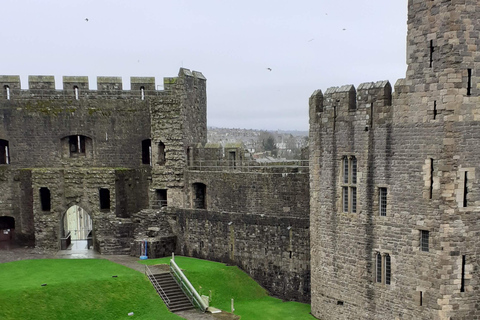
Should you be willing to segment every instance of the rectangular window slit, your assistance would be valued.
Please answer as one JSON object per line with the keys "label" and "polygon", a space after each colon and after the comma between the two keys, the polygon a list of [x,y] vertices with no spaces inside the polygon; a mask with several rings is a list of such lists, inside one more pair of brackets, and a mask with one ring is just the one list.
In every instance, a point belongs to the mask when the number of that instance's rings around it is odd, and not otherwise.
{"label": "rectangular window slit", "polygon": [[472,79],[472,69],[468,69],[467,71],[468,71],[467,90],[467,95],[469,96],[471,95]]}
{"label": "rectangular window slit", "polygon": [[351,189],[352,203],[351,202],[352,208],[351,208],[352,213],[356,213],[357,201],[357,189],[356,187],[352,187]]}
{"label": "rectangular window slit", "polygon": [[422,306],[423,304],[423,293],[421,290],[419,293],[419,306]]}
{"label": "rectangular window slit", "polygon": [[436,118],[438,113],[437,108],[437,103],[435,99],[434,104],[433,117],[434,121]]}
{"label": "rectangular window slit", "polygon": [[464,176],[464,183],[463,190],[464,188],[463,203],[463,207],[467,207],[468,204],[467,200],[468,192],[468,188],[467,183],[468,185],[468,180],[467,171],[465,171]]}
{"label": "rectangular window slit", "polygon": [[461,274],[461,285],[460,292],[465,292],[465,274],[466,256],[464,255],[462,255],[462,259]]}
{"label": "rectangular window slit", "polygon": [[339,300],[338,302],[337,300],[337,305],[343,306],[344,304],[344,302]]}
{"label": "rectangular window slit", "polygon": [[433,197],[433,185],[434,167],[434,161],[431,157],[430,162],[430,186],[429,195],[429,199],[432,199]]}
{"label": "rectangular window slit", "polygon": [[380,216],[386,216],[387,208],[387,188],[379,188],[379,208]]}
{"label": "rectangular window slit", "polygon": [[289,251],[289,257],[291,260],[292,256],[292,251]]}
{"label": "rectangular window slit", "polygon": [[435,50],[434,46],[433,45],[433,40],[430,40],[430,67],[432,67],[433,63],[433,54]]}
{"label": "rectangular window slit", "polygon": [[343,190],[343,212],[348,212],[348,187],[344,187],[342,188]]}
{"label": "rectangular window slit", "polygon": [[421,250],[425,252],[428,252],[429,250],[429,231],[423,230],[421,230]]}

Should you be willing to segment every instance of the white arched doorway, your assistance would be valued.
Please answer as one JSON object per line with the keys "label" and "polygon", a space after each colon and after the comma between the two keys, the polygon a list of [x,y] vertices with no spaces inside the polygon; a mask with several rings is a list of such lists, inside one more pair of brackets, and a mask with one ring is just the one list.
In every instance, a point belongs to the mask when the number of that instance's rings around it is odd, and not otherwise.
{"label": "white arched doorway", "polygon": [[64,215],[63,220],[62,249],[83,250],[87,250],[91,248],[92,244],[93,223],[89,214],[79,206],[73,205],[68,209]]}

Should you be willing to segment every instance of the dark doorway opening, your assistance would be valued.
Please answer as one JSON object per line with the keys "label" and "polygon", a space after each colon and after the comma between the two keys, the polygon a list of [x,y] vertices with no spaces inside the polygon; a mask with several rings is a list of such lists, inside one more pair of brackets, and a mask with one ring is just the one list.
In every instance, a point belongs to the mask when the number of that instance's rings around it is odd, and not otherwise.
{"label": "dark doorway opening", "polygon": [[147,139],[142,141],[142,164],[146,164],[151,165],[151,140],[149,139]]}
{"label": "dark doorway opening", "polygon": [[15,223],[15,219],[13,217],[7,216],[4,216],[0,217],[0,241],[3,242],[13,242],[14,238]]}
{"label": "dark doorway opening", "polygon": [[155,191],[156,199],[154,204],[155,208],[167,207],[167,189],[156,189]]}
{"label": "dark doorway opening", "polygon": [[206,209],[206,185],[202,183],[194,183],[193,186],[193,207],[196,209]]}

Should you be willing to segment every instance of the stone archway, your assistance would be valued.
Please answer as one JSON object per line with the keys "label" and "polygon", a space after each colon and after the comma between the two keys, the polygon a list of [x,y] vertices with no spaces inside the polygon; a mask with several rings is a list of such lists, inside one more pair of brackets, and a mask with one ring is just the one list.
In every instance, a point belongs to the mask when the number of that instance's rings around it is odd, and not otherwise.
{"label": "stone archway", "polygon": [[93,222],[87,211],[76,205],[72,205],[65,213],[62,220],[62,228],[61,249],[84,250],[90,249],[93,245]]}
{"label": "stone archway", "polygon": [[13,217],[7,216],[1,216],[0,219],[0,242],[6,242],[13,243],[14,239],[15,225],[15,220]]}

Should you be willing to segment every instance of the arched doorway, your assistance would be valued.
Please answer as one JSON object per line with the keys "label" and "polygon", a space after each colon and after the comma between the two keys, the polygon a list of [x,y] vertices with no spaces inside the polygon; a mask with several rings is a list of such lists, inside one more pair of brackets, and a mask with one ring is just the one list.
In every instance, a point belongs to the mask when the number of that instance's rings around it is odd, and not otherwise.
{"label": "arched doorway", "polygon": [[13,243],[14,238],[15,224],[15,220],[13,217],[7,216],[1,216],[0,219],[0,242],[6,242]]}
{"label": "arched doorway", "polygon": [[76,205],[72,205],[65,213],[63,219],[63,231],[61,241],[61,249],[83,250],[87,250],[91,248],[93,244],[92,238],[93,228],[93,223],[89,214],[82,208]]}

